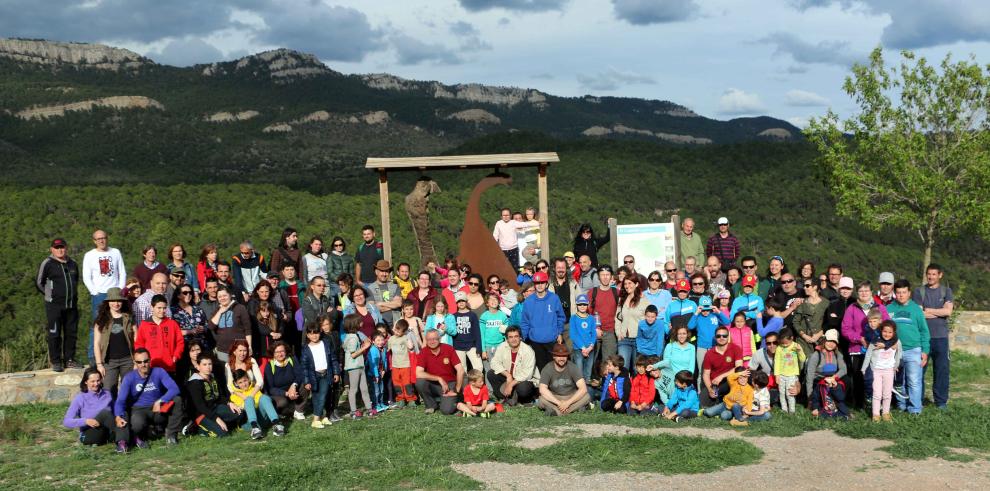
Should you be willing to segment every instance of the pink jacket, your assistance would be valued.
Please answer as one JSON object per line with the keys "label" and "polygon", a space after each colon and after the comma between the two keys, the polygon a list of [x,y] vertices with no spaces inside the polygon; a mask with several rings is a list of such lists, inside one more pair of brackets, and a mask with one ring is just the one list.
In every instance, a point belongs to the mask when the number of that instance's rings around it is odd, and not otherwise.
{"label": "pink jacket", "polygon": [[[859,340],[865,336],[869,326],[867,315],[868,307],[865,312],[858,302],[854,302],[853,304],[849,305],[845,311],[841,324],[841,336],[849,342],[849,354],[862,354],[866,352],[866,349]],[[883,304],[874,304],[869,307],[876,306],[880,312],[883,320],[890,319],[887,310]]]}
{"label": "pink jacket", "polygon": [[739,328],[732,326],[728,327],[730,338],[730,343],[739,347],[742,352],[742,356],[745,360],[751,358],[755,349],[755,339],[752,330],[747,326]]}

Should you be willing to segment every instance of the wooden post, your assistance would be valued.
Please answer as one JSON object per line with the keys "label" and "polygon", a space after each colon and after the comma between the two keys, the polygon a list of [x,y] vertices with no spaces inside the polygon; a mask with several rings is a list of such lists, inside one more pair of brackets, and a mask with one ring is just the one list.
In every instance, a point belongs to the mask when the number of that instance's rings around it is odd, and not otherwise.
{"label": "wooden post", "polygon": [[680,240],[681,236],[679,215],[675,214],[671,216],[671,221],[674,231],[674,261],[678,269],[683,269],[684,266],[680,259],[680,255],[681,245]]}
{"label": "wooden post", "polygon": [[549,241],[548,208],[547,173],[547,163],[544,162],[539,165],[538,176],[538,193],[540,224],[540,233],[541,257],[546,258],[552,257]]}
{"label": "wooden post", "polygon": [[[610,239],[610,262],[613,266],[613,272],[618,266],[616,263],[618,256],[618,246],[617,223],[617,218],[608,218],[606,223],[609,231]],[[599,265],[604,263],[599,257]]]}
{"label": "wooden post", "polygon": [[390,222],[389,197],[388,190],[387,175],[385,169],[379,170],[380,205],[382,226],[381,234],[382,232],[383,251],[385,260],[392,262],[392,257],[391,237]]}

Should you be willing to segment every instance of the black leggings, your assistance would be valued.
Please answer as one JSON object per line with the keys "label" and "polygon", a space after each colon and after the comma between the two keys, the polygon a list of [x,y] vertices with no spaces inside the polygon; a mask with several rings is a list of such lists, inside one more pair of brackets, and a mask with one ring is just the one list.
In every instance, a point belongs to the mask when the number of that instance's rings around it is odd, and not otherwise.
{"label": "black leggings", "polygon": [[126,434],[121,429],[117,428],[115,420],[111,410],[106,408],[93,418],[101,425],[97,427],[87,427],[82,430],[80,434],[80,442],[84,445],[101,445],[108,442],[112,436],[116,440],[126,440]]}

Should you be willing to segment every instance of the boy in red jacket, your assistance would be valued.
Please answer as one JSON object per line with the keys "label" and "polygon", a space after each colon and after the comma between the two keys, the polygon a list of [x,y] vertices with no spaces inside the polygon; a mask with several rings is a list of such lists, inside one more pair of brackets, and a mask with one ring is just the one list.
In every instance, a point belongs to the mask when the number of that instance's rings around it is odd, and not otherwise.
{"label": "boy in red jacket", "polygon": [[631,387],[627,412],[630,415],[655,415],[657,412],[653,404],[656,391],[653,378],[647,372],[647,368],[649,364],[647,358],[643,356],[639,356],[636,360],[635,365],[636,374],[631,381]]}
{"label": "boy in red jacket", "polygon": [[174,377],[177,361],[182,357],[184,350],[184,341],[180,327],[177,322],[170,318],[165,317],[165,312],[167,308],[167,303],[164,295],[155,295],[151,301],[151,319],[144,321],[139,325],[135,339],[135,350],[142,348],[148,349],[151,360],[151,366],[161,368]]}

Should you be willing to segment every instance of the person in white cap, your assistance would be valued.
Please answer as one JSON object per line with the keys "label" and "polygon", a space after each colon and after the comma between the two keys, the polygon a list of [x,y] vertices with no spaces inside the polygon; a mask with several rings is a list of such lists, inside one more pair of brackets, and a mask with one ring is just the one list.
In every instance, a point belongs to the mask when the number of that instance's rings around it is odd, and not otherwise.
{"label": "person in white cap", "polygon": [[874,297],[876,303],[884,305],[888,305],[894,301],[894,284],[896,280],[894,274],[891,272],[881,272],[878,280],[879,288]]}
{"label": "person in white cap", "polygon": [[856,302],[853,296],[855,285],[854,281],[851,277],[843,276],[840,280],[838,286],[838,299],[830,303],[825,319],[825,330],[834,329],[838,331],[841,329],[841,324],[846,308],[851,304]]}
{"label": "person in white cap", "polygon": [[842,355],[838,350],[839,332],[831,329],[826,331],[820,350],[816,350],[808,359],[806,366],[805,379],[805,386],[806,392],[809,396],[809,405],[813,415],[817,417],[830,417],[847,418],[850,414],[845,404],[846,394],[846,386],[843,380],[847,373],[847,368]]}
{"label": "person in white cap", "polygon": [[729,230],[730,223],[727,217],[721,217],[717,220],[718,232],[710,237],[707,242],[705,250],[705,256],[717,256],[721,262],[724,272],[730,267],[735,266],[740,254],[740,241]]}

